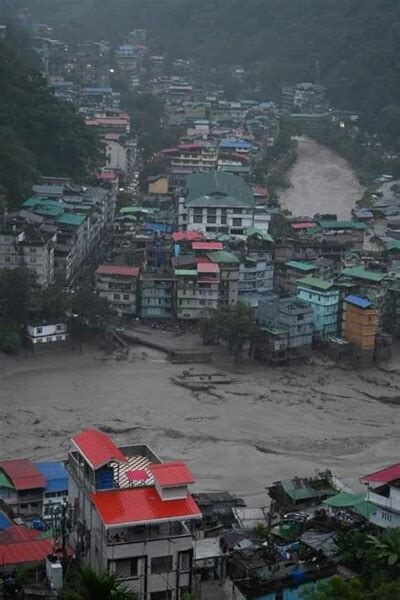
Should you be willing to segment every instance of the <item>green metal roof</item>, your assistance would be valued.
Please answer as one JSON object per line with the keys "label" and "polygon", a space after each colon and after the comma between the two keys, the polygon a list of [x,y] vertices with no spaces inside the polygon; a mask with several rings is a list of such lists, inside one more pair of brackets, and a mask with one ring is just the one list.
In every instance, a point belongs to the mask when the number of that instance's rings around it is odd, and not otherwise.
{"label": "green metal roof", "polygon": [[362,279],[374,282],[381,282],[385,278],[385,274],[379,273],[365,269],[364,267],[349,267],[342,270],[342,275],[358,279]]}
{"label": "green metal roof", "polygon": [[316,277],[311,276],[307,276],[297,281],[297,284],[304,287],[310,287],[318,289],[320,291],[326,291],[333,287],[334,284],[332,282],[326,281]]}
{"label": "green metal roof", "polygon": [[222,171],[212,171],[189,175],[186,180],[186,184],[188,192],[186,200],[187,205],[192,205],[192,202],[201,197],[206,197],[215,195],[235,198],[243,204],[249,207],[253,208],[255,204],[253,192],[249,185],[241,177]]}
{"label": "green metal roof", "polygon": [[319,226],[324,229],[348,229],[361,230],[365,230],[367,227],[365,223],[357,222],[349,220],[347,221],[320,221]]}
{"label": "green metal roof", "polygon": [[14,487],[11,481],[6,474],[2,471],[0,471],[0,488],[5,488],[14,489]]}
{"label": "green metal roof", "polygon": [[175,271],[175,275],[178,276],[197,276],[198,274],[197,270],[191,269],[176,269]]}
{"label": "green metal roof", "polygon": [[353,508],[361,515],[366,518],[369,519],[372,514],[376,511],[376,506],[371,502],[365,500],[365,496],[362,494],[354,494],[346,492],[342,492],[324,501],[323,503],[335,508],[345,508],[343,507]]}
{"label": "green metal roof", "polygon": [[202,207],[209,208],[207,207],[218,208],[245,208],[249,205],[242,199],[238,197],[230,196],[218,193],[211,195],[203,195],[198,197],[187,203],[188,206],[192,207]]}
{"label": "green metal roof", "polygon": [[292,268],[307,272],[317,270],[317,266],[313,264],[303,261],[299,261],[293,260],[285,263],[286,267]]}
{"label": "green metal roof", "polygon": [[34,206],[33,209],[34,213],[39,215],[46,216],[57,217],[63,213],[64,211],[63,207],[60,205],[57,206],[45,204],[46,203],[41,203],[41,204]]}
{"label": "green metal roof", "polygon": [[267,232],[265,232],[255,227],[251,227],[247,229],[244,232],[247,237],[258,237],[265,241],[271,242],[275,242],[274,241],[271,235]]}
{"label": "green metal roof", "polygon": [[386,250],[390,251],[394,250],[395,251],[400,251],[400,240],[394,240],[386,242],[385,241]]}
{"label": "green metal roof", "polygon": [[30,197],[24,201],[23,206],[26,207],[30,207],[43,203],[56,205],[60,205],[60,203],[50,198],[41,196],[41,197],[32,196]]}
{"label": "green metal roof", "polygon": [[207,256],[213,263],[234,264],[239,264],[240,260],[232,253],[228,251],[224,250],[221,250],[208,253]]}
{"label": "green metal roof", "polygon": [[286,492],[292,500],[304,500],[314,498],[318,496],[318,494],[306,481],[302,480],[287,480],[281,482],[282,486]]}
{"label": "green metal roof", "polygon": [[86,217],[85,215],[68,213],[63,213],[57,220],[58,223],[69,225],[78,226],[82,224],[85,221]]}

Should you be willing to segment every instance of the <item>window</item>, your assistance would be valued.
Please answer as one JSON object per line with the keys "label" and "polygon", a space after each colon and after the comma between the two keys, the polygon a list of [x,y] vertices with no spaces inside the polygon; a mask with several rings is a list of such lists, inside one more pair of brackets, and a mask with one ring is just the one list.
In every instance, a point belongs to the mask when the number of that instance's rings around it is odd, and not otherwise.
{"label": "window", "polygon": [[242,226],[242,219],[238,218],[233,218],[232,221],[233,226],[240,226],[238,227]]}
{"label": "window", "polygon": [[243,210],[239,208],[235,208],[232,210],[233,214],[242,214]]}
{"label": "window", "polygon": [[297,320],[300,321],[304,320],[304,315],[300,314],[298,315],[297,316]]}
{"label": "window", "polygon": [[160,573],[164,573],[172,571],[173,565],[173,555],[167,555],[165,556],[155,557],[151,559],[151,573],[153,574]]}
{"label": "window", "polygon": [[30,251],[32,253],[36,253],[36,248],[32,248],[31,246]]}
{"label": "window", "polygon": [[207,218],[207,223],[214,224],[216,223],[216,216],[212,216],[208,215]]}
{"label": "window", "polygon": [[64,338],[60,335],[59,335],[57,336],[56,337],[56,341],[62,341],[63,339]]}
{"label": "window", "polygon": [[120,298],[120,294],[113,294],[113,298],[116,300],[119,300]]}
{"label": "window", "polygon": [[60,325],[56,325],[56,330],[59,331],[63,329],[63,325],[59,324]]}
{"label": "window", "polygon": [[193,220],[194,223],[202,223],[202,219],[203,221],[202,215],[198,216],[199,215],[194,215]]}
{"label": "window", "polygon": [[121,577],[138,577],[138,558],[130,558],[128,559],[115,560],[115,572],[116,576]]}
{"label": "window", "polygon": [[42,327],[37,327],[36,329],[36,333],[38,334],[42,333],[43,330]]}
{"label": "window", "polygon": [[50,336],[46,338],[47,343],[48,342],[52,342],[53,340],[53,338],[54,337]]}
{"label": "window", "polygon": [[191,562],[191,552],[189,551],[179,552],[179,570],[185,572],[190,570]]}
{"label": "window", "polygon": [[123,297],[124,300],[129,300],[129,294],[124,294]]}
{"label": "window", "polygon": [[216,215],[217,211],[216,212],[216,208],[208,208],[207,211],[207,216],[214,215]]}
{"label": "window", "polygon": [[223,224],[223,225],[227,223],[227,216],[225,215],[221,215],[221,224]]}
{"label": "window", "polygon": [[199,207],[195,207],[193,210],[193,214],[198,216],[202,216],[203,213],[203,209]]}

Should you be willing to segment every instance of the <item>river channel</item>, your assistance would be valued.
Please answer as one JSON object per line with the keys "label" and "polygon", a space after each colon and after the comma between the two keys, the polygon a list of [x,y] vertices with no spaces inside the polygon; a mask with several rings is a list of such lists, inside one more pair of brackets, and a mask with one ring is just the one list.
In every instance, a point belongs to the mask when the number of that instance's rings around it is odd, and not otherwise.
{"label": "river channel", "polygon": [[288,174],[291,184],[290,188],[281,193],[280,200],[282,206],[290,210],[294,216],[313,216],[317,213],[322,214],[333,213],[337,214],[338,219],[349,219],[356,202],[363,194],[364,188],[360,185],[349,164],[335,152],[309,138],[301,137],[298,141],[298,157],[296,162],[290,170]]}

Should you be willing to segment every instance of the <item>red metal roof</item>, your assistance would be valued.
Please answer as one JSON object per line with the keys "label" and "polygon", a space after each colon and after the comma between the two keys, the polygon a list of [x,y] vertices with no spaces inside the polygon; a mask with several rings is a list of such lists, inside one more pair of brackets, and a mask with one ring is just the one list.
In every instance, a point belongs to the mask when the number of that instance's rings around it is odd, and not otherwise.
{"label": "red metal roof", "polygon": [[111,438],[104,433],[94,429],[86,429],[72,438],[72,442],[90,465],[95,469],[99,468],[111,461],[116,461],[127,462],[127,458],[124,455],[111,439]]}
{"label": "red metal roof", "polygon": [[298,223],[294,223],[290,226],[295,230],[306,229],[314,227],[317,224],[314,222],[302,222]]}
{"label": "red metal roof", "polygon": [[117,275],[122,276],[137,277],[139,274],[139,267],[129,267],[114,265],[100,265],[96,271],[96,274],[103,275]]}
{"label": "red metal roof", "polygon": [[154,478],[160,486],[174,486],[194,483],[194,477],[188,466],[184,463],[179,461],[168,462],[150,465],[150,470],[152,471]]}
{"label": "red metal roof", "polygon": [[218,273],[220,272],[220,268],[218,264],[216,263],[204,263],[202,262],[197,264],[197,269],[198,273]]}
{"label": "red metal roof", "polygon": [[53,545],[53,539],[47,539],[43,540],[4,544],[0,545],[0,566],[37,562],[45,560],[48,554],[52,553]]}
{"label": "red metal roof", "polygon": [[364,476],[359,480],[363,483],[381,483],[383,484],[400,479],[400,463],[398,463]]}
{"label": "red metal roof", "polygon": [[16,490],[20,490],[44,488],[46,487],[46,480],[42,474],[29,459],[18,459],[16,460],[0,461],[0,468],[4,471],[11,481]]}
{"label": "red metal roof", "polygon": [[13,524],[5,530],[0,532],[0,545],[11,543],[17,543],[29,541],[37,539],[40,536],[41,532],[27,527],[22,525]]}
{"label": "red metal roof", "polygon": [[223,243],[221,242],[205,241],[193,241],[192,246],[193,250],[223,250]]}
{"label": "red metal roof", "polygon": [[200,232],[192,230],[190,231],[179,231],[173,232],[172,237],[172,238],[174,242],[183,241],[188,241],[203,240],[205,239],[204,235]]}
{"label": "red metal roof", "polygon": [[201,518],[201,512],[193,498],[189,495],[183,499],[171,500],[162,500],[154,486],[96,492],[92,494],[92,498],[100,517],[105,526],[114,526],[185,519]]}

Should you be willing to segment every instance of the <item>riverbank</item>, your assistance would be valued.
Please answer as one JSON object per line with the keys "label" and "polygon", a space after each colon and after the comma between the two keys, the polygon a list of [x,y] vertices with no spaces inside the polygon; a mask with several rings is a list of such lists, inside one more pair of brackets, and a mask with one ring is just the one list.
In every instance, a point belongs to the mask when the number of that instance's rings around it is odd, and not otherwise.
{"label": "riverbank", "polygon": [[[311,474],[317,469],[330,468],[352,486],[356,486],[360,475],[396,461],[400,450],[399,416],[400,389],[398,368],[393,362],[388,371],[373,368],[365,372],[335,368],[327,359],[316,358],[306,365],[290,367],[284,370],[243,362],[238,370],[233,368],[231,358],[216,356],[212,363],[192,365],[172,365],[162,352],[133,345],[128,362],[118,361],[91,347],[85,347],[82,355],[75,353],[37,355],[26,358],[0,360],[0,414],[3,425],[0,458],[29,457],[33,459],[66,458],[70,436],[86,427],[98,427],[109,433],[120,443],[147,443],[164,459],[182,459],[188,462],[196,475],[198,492],[230,490],[244,497],[252,507],[265,502],[265,487],[278,479]],[[185,370],[195,374],[223,373],[222,382],[208,389],[192,390],[176,383]]]}
{"label": "riverbank", "polygon": [[287,208],[295,216],[322,214],[337,214],[338,219],[349,219],[357,200],[361,198],[365,189],[358,181],[349,164],[340,156],[330,149],[321,145],[309,138],[302,137],[298,139],[297,160],[293,166],[288,172],[287,176],[291,183],[291,187],[279,194],[279,199],[283,208]]}

